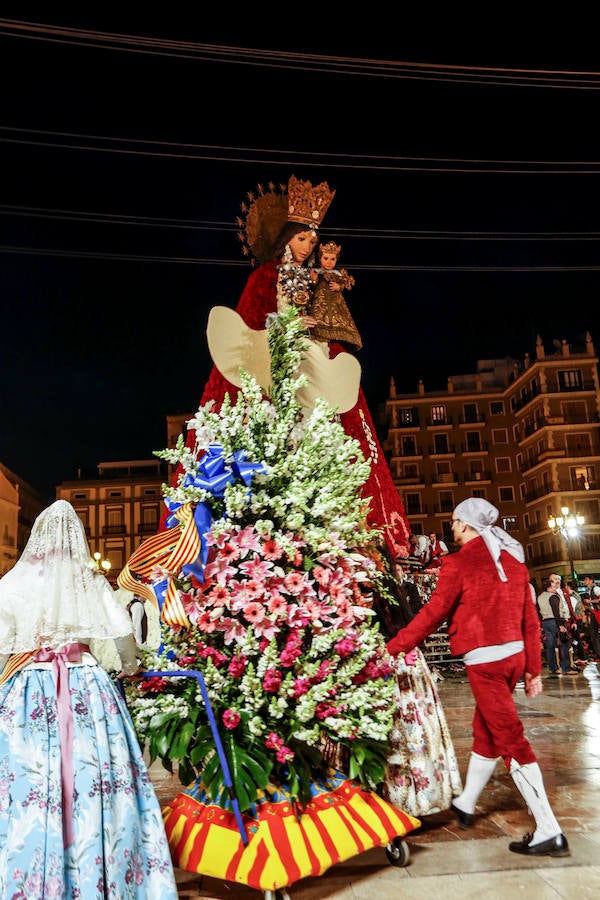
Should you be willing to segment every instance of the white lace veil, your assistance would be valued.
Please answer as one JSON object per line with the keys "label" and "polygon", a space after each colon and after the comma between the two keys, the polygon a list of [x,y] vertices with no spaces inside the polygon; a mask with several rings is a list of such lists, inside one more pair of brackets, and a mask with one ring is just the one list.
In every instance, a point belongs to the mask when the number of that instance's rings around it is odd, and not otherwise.
{"label": "white lace veil", "polygon": [[28,542],[15,566],[0,581],[0,654],[24,652],[44,646],[56,649],[71,641],[99,638],[116,638],[132,633],[131,619],[116,597],[107,579],[91,567],[90,553],[83,525],[70,503],[64,500],[58,500],[42,511],[34,523]]}

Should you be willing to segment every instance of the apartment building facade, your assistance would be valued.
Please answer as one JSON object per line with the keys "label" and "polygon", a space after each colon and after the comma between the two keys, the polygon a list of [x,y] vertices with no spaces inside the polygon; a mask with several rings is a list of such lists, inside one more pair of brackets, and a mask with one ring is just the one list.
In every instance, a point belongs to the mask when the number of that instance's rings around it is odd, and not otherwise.
{"label": "apartment building facade", "polygon": [[56,489],[56,499],[65,499],[72,504],[84,525],[92,556],[96,553],[100,553],[100,559],[109,562],[108,578],[115,587],[116,579],[130,556],[144,540],[157,532],[164,507],[162,485],[170,479],[165,463],[158,459],[99,463],[97,477],[62,482]]}
{"label": "apartment building facade", "polygon": [[[446,390],[427,392],[421,380],[416,394],[398,394],[393,379],[385,406],[384,450],[414,533],[436,531],[452,549],[451,516],[456,503],[471,496],[482,496],[500,509],[499,523],[523,544],[530,573],[539,586],[542,577],[555,569],[565,576],[600,575],[600,395],[597,354],[589,332],[579,346],[556,340],[548,351],[538,336],[533,357],[526,353],[522,363],[510,357],[498,360],[479,360],[475,374],[448,377]],[[568,507],[571,514],[583,516],[583,523],[568,540],[548,523]]]}

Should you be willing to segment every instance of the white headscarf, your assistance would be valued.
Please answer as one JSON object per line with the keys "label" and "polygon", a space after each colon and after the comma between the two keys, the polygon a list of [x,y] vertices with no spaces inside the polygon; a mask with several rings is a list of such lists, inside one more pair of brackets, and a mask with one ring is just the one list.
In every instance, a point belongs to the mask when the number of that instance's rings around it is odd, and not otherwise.
{"label": "white headscarf", "polygon": [[457,519],[472,527],[479,533],[495,563],[499,576],[503,582],[508,580],[500,561],[501,550],[505,550],[521,563],[525,560],[523,546],[503,529],[494,525],[499,515],[499,510],[483,498],[470,498],[458,504],[453,513],[453,518]]}
{"label": "white headscarf", "polygon": [[132,624],[128,613],[118,601],[108,581],[91,567],[90,552],[83,525],[70,503],[64,500],[58,500],[42,511],[34,523],[28,542],[15,566],[0,579],[0,655],[30,651],[42,647],[60,648],[69,642],[94,638],[119,638],[132,633]]}

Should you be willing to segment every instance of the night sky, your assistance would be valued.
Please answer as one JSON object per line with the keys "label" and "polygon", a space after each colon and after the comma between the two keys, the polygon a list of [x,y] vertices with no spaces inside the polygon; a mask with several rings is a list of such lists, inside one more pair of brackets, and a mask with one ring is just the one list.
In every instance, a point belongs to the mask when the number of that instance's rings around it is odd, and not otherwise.
{"label": "night sky", "polygon": [[[161,18],[54,13],[0,21],[1,108],[0,291],[4,313],[0,345],[0,461],[52,499],[56,485],[109,460],[149,458],[166,444],[166,415],[195,410],[211,365],[204,338],[208,312],[215,303],[234,307],[251,268],[241,251],[235,221],[246,194],[259,184],[286,183],[291,174],[314,183],[325,180],[338,191],[323,223],[322,236],[342,244],[341,260],[357,281],[346,297],[363,338],[363,386],[374,413],[386,397],[391,375],[402,393],[414,391],[421,377],[427,390],[445,386],[447,375],[474,372],[478,359],[533,354],[538,332],[550,351],[554,338],[578,343],[588,330],[600,349],[598,227],[600,163],[596,133],[600,78],[597,52],[586,53],[580,40],[553,40],[471,41],[455,22],[458,38],[450,42],[442,22],[435,37],[413,27],[386,37],[386,28],[348,23],[349,37],[321,27],[302,39],[280,24],[210,28],[161,11]],[[99,32],[123,36],[108,43]],[[63,34],[39,26],[63,26]]]}

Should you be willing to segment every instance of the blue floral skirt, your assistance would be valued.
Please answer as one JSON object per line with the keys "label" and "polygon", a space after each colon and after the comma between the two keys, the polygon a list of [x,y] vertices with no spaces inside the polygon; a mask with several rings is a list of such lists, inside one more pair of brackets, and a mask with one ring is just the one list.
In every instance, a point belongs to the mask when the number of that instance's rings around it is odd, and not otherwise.
{"label": "blue floral skirt", "polygon": [[61,749],[55,685],[51,668],[29,666],[14,674],[0,689],[0,900],[74,900],[130,900],[178,900],[174,872],[160,808],[128,710],[108,672],[97,664],[69,667],[69,683],[73,721],[73,843],[64,850],[61,769]]}

